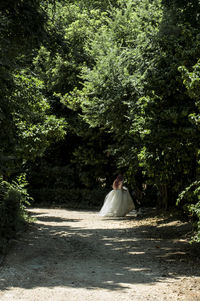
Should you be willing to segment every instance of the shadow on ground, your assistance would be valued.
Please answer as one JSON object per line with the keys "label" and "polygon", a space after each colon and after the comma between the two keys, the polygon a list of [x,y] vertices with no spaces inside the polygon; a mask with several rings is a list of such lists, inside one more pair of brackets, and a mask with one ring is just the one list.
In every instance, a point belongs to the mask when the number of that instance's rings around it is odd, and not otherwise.
{"label": "shadow on ground", "polygon": [[[84,218],[81,214],[76,218],[67,211],[65,217],[53,216],[53,210],[50,216],[48,211],[43,212],[43,214],[32,212],[37,219],[37,223],[32,226],[28,234],[21,237],[19,241],[15,241],[7,258],[6,263],[0,277],[0,288],[3,290],[13,287],[20,287],[28,289],[39,287],[53,287],[57,286],[83,288],[91,289],[102,288],[108,290],[122,290],[129,287],[132,284],[149,284],[153,285],[160,281],[169,281],[170,278],[175,279],[181,276],[199,276],[199,248],[194,245],[190,245],[184,238],[190,229],[187,223],[181,223],[178,225],[168,225],[167,221],[163,224],[141,224],[146,216],[137,217],[131,216],[124,219],[111,219],[99,220],[99,225],[104,225],[103,227],[95,228],[84,227],[81,222]],[[116,228],[117,222],[122,223],[128,223],[129,227],[120,227]],[[113,227],[105,227],[106,224],[115,223]]]}

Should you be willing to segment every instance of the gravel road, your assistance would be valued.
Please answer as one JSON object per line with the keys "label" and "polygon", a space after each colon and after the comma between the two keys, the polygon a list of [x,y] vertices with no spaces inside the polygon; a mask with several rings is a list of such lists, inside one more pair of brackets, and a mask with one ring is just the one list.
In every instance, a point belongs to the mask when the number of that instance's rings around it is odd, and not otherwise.
{"label": "gravel road", "polygon": [[9,252],[0,269],[0,301],[111,301],[178,301],[182,300],[189,301],[200,301],[200,270],[199,249],[189,244],[187,234],[190,229],[190,225],[171,218],[164,218],[158,217],[147,209],[139,217],[133,212],[124,218],[100,218],[95,211],[80,211],[61,209],[29,209],[30,214],[37,220],[17,239],[12,241]]}

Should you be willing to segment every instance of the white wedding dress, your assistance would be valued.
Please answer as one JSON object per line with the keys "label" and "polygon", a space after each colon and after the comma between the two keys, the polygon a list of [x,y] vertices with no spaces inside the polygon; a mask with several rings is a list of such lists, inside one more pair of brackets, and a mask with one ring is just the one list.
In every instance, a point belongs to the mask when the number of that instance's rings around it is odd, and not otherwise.
{"label": "white wedding dress", "polygon": [[127,188],[123,186],[123,189],[118,189],[114,190],[114,189],[108,193],[106,197],[103,205],[99,213],[100,216],[111,216],[122,217],[124,216],[132,210],[135,209],[135,206],[131,196]]}

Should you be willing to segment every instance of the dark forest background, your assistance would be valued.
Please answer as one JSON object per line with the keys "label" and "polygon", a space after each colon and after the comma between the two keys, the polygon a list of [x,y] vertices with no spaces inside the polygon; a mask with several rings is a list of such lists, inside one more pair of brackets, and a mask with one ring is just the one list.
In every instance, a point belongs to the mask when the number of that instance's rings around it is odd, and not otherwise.
{"label": "dark forest background", "polygon": [[71,208],[100,208],[105,195],[111,188],[111,184],[118,173],[123,173],[134,199],[139,201],[141,206],[154,206],[164,210],[176,208],[193,220],[196,231],[193,241],[200,241],[200,144],[200,1],[196,0],[102,0],[47,0],[1,0],[0,7],[0,227],[1,249],[9,238],[22,228],[27,217],[25,209],[28,204],[42,206],[62,205]]}

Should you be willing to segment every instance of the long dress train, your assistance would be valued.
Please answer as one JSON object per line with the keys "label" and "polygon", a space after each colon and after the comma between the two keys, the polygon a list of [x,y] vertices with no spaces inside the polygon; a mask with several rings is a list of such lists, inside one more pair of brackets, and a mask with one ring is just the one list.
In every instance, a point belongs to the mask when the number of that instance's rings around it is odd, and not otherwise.
{"label": "long dress train", "polygon": [[125,187],[122,188],[124,189],[120,189],[112,190],[108,193],[106,197],[103,205],[99,213],[100,216],[111,216],[122,217],[124,216],[132,210],[135,209],[135,206],[131,196],[128,189]]}

